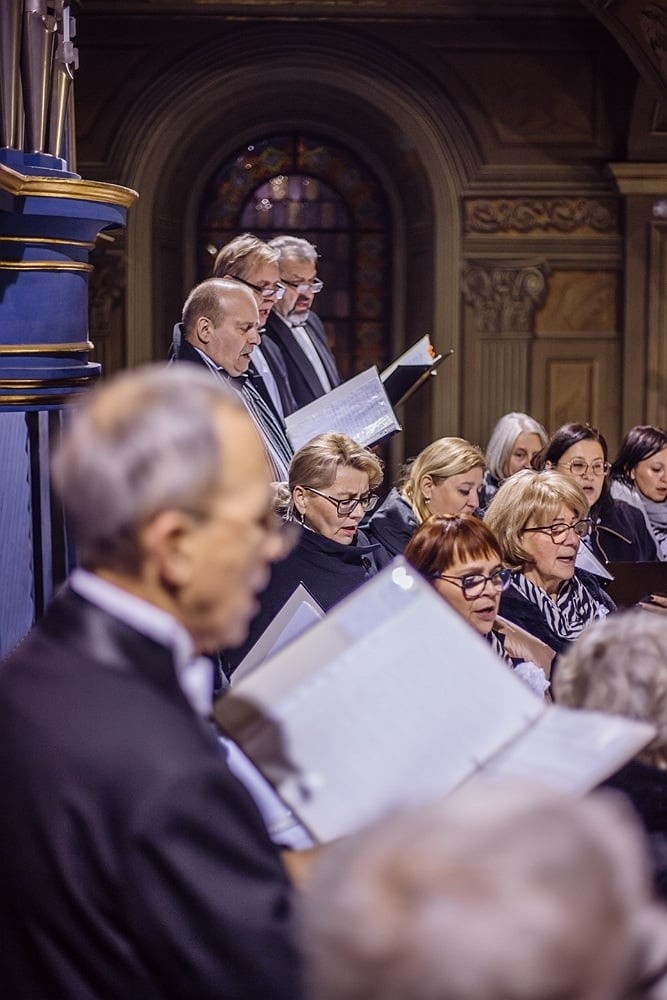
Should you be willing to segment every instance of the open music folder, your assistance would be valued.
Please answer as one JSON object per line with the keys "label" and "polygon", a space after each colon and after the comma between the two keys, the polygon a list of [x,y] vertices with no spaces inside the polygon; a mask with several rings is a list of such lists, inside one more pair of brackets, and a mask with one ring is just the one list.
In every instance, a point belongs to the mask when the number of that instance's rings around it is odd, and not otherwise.
{"label": "open music folder", "polygon": [[287,435],[295,451],[320,434],[333,431],[345,434],[362,446],[367,447],[402,429],[395,415],[377,370],[374,366],[343,383],[327,393],[289,415],[285,420]]}
{"label": "open music folder", "polygon": [[392,407],[396,408],[404,403],[432,376],[436,374],[437,368],[445,359],[453,354],[453,350],[449,350],[444,356],[436,352],[429,338],[426,334],[379,374]]}
{"label": "open music folder", "polygon": [[397,559],[286,648],[257,667],[218,702],[214,713],[224,731],[242,747],[317,841],[324,842],[357,829],[394,808],[447,795],[461,784],[491,775],[529,777],[571,793],[585,793],[638,753],[656,735],[652,726],[618,717],[548,705],[524,685],[492,650],[403,559]]}

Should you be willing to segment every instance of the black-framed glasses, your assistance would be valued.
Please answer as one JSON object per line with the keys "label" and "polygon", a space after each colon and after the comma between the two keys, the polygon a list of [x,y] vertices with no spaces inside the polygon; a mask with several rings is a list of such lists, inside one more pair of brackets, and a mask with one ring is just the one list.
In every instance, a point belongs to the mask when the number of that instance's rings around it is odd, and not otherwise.
{"label": "black-framed glasses", "polygon": [[482,595],[486,588],[487,583],[490,583],[494,590],[501,592],[507,589],[511,581],[511,571],[504,567],[500,567],[488,576],[481,574],[469,574],[458,577],[441,574],[437,574],[432,578],[446,580],[461,587],[465,599],[472,600]]}
{"label": "black-framed glasses", "polygon": [[544,532],[549,534],[553,542],[557,544],[561,543],[566,539],[569,532],[574,531],[578,538],[583,539],[590,533],[592,523],[590,519],[582,519],[570,525],[560,521],[550,525],[523,528],[523,533],[534,532]]}
{"label": "black-framed glasses", "polygon": [[376,505],[378,501],[378,495],[373,492],[369,492],[359,497],[354,497],[339,499],[325,494],[311,487],[305,486],[303,488],[327,500],[335,506],[337,510],[338,516],[343,517],[348,516],[356,510],[357,506],[361,506],[362,510],[367,511],[372,510]]}
{"label": "black-framed glasses", "polygon": [[323,289],[324,285],[323,281],[317,278],[309,282],[288,281],[287,279],[282,278],[281,280],[284,285],[287,285],[297,291],[298,294],[306,294],[309,292],[315,294],[319,293]]}
{"label": "black-framed glasses", "polygon": [[601,477],[607,474],[611,467],[611,463],[600,460],[596,460],[589,464],[584,459],[574,459],[567,463],[562,463],[573,475],[582,476],[586,474],[590,468],[591,472],[596,476]]}
{"label": "black-framed glasses", "polygon": [[254,284],[239,276],[235,275],[232,278],[254,291],[264,299],[269,299],[274,298],[279,301],[283,298],[286,290],[283,283],[274,285],[260,286]]}

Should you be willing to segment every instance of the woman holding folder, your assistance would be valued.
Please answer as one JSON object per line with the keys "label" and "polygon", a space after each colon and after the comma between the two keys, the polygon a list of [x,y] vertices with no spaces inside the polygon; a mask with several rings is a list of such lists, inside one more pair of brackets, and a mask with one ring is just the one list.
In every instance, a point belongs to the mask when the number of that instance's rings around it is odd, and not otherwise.
{"label": "woman holding folder", "polygon": [[377,503],[377,491],[383,476],[381,463],[373,453],[342,434],[328,433],[316,437],[297,451],[290,465],[288,484],[276,496],[276,509],[284,519],[301,525],[302,531],[296,547],[282,562],[274,564],[269,585],[260,596],[260,611],[251,624],[248,639],[242,648],[228,652],[225,657],[229,673],[239,664],[301,583],[325,612],[351,593],[378,570],[376,555],[379,546],[370,542],[359,526],[362,519]]}

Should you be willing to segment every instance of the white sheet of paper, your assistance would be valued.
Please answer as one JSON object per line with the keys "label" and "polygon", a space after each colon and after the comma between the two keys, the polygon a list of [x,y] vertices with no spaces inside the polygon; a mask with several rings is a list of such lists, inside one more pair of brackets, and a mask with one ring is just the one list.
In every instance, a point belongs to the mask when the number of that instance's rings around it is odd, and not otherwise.
{"label": "white sheet of paper", "polygon": [[406,351],[401,355],[381,373],[380,377],[383,382],[401,365],[408,366],[430,366],[433,362],[435,358],[429,335],[426,335],[421,338]]}
{"label": "white sheet of paper", "polygon": [[232,685],[236,684],[252,670],[270,656],[275,654],[324,617],[324,611],[301,582],[290,597],[235,670],[231,679]]}
{"label": "white sheet of paper", "polygon": [[536,778],[561,790],[576,794],[584,794],[615,772],[629,759],[637,754],[656,735],[652,725],[616,716],[553,705],[530,727],[509,746],[494,757],[480,772],[485,777],[493,776],[519,778]]}
{"label": "white sheet of paper", "polygon": [[401,429],[375,367],[371,367],[290,415],[286,419],[287,435],[295,451],[320,434],[332,431],[343,433],[363,446],[368,446]]}

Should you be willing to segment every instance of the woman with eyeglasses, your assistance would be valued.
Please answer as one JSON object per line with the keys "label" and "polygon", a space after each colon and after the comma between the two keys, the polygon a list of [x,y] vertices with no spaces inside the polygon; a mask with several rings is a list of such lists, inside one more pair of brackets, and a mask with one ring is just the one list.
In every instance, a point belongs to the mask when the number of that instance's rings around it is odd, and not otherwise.
{"label": "woman with eyeglasses", "polygon": [[538,694],[544,695],[549,687],[548,679],[554,651],[519,627],[497,616],[501,598],[511,581],[511,573],[503,564],[500,547],[493,533],[484,522],[468,514],[433,517],[421,524],[412,537],[405,551],[405,557],[432,585],[437,592],[477,633],[488,641],[496,653]]}
{"label": "woman with eyeglasses", "polygon": [[380,543],[380,559],[384,562],[402,553],[418,526],[432,516],[452,514],[473,514],[478,507],[485,465],[484,456],[480,449],[463,439],[455,437],[443,437],[431,443],[409,465],[402,484],[393,488],[369,521],[368,531],[371,538]]}
{"label": "woman with eyeglasses", "polygon": [[580,543],[591,531],[586,497],[574,479],[552,469],[543,471],[523,470],[503,483],[491,503],[484,520],[499,542],[505,564],[512,569],[511,584],[501,597],[500,613],[544,642],[557,653],[561,652],[594,620],[604,617],[616,608],[593,574],[576,568],[576,558]]}
{"label": "woman with eyeglasses", "polygon": [[377,572],[376,552],[379,546],[370,542],[359,526],[365,514],[375,506],[383,474],[380,462],[372,452],[340,433],[328,433],[316,437],[297,451],[290,464],[289,482],[276,497],[276,509],[287,520],[301,525],[302,529],[297,545],[284,560],[273,565],[269,585],[260,596],[260,609],[250,628],[249,636],[243,648],[226,653],[227,666],[232,670],[238,665],[299,585],[303,585],[322,608],[326,612]]}
{"label": "woman with eyeglasses", "polygon": [[661,561],[667,561],[667,431],[650,425],[640,425],[631,429],[623,440],[611,469],[611,492],[618,502],[626,501],[639,511],[652,534],[657,548],[657,558]]}
{"label": "woman with eyeglasses", "polygon": [[642,514],[630,504],[613,497],[606,478],[610,468],[607,443],[603,435],[594,427],[579,423],[568,423],[558,429],[534,461],[534,466],[539,469],[554,469],[572,478],[580,487],[588,502],[591,531],[585,542],[595,556],[604,564],[611,562],[635,562],[652,561],[657,558],[655,543]]}

